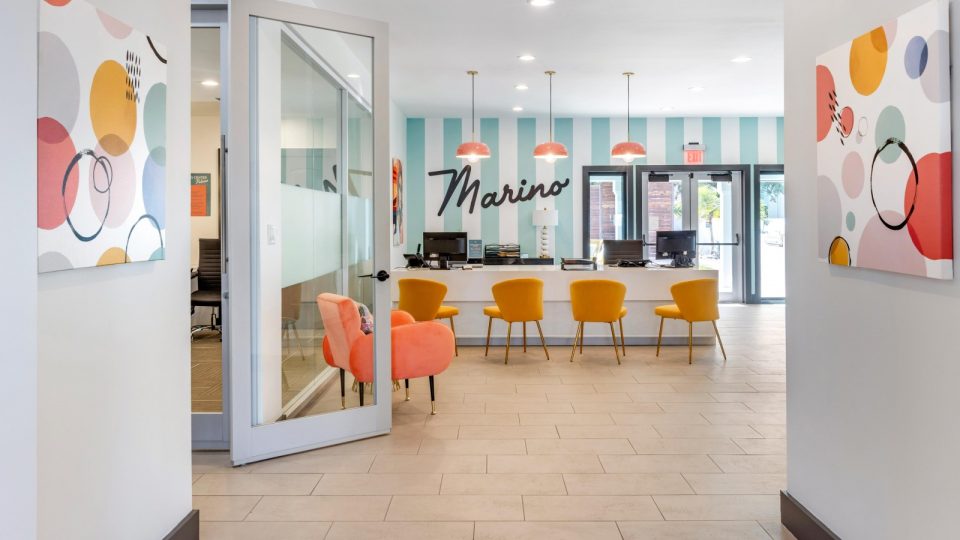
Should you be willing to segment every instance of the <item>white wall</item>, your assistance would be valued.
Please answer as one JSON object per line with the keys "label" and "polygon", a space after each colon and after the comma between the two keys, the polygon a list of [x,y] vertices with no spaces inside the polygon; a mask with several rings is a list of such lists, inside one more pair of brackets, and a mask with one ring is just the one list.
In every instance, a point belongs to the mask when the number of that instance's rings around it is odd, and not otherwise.
{"label": "white wall", "polygon": [[[38,283],[39,337],[39,539],[85,538],[134,540],[162,538],[191,510],[189,326],[189,276],[190,254],[189,207],[190,137],[190,17],[188,0],[90,0],[94,5],[135,26],[167,46],[168,63],[167,123],[166,260],[43,274]],[[34,38],[35,28],[24,27],[21,20],[17,28]],[[19,132],[27,133],[36,120],[31,119]],[[19,56],[28,57],[23,48],[9,48]],[[15,2],[34,10],[37,2]],[[22,180],[35,187],[29,176]],[[35,244],[35,232],[28,239]]]}
{"label": "white wall", "polygon": [[[906,12],[926,0],[809,0],[785,2],[786,106],[785,154],[788,246],[787,251],[787,378],[788,492],[844,540],[956,537],[956,480],[960,475],[960,355],[957,342],[960,325],[960,280],[944,282],[859,269],[832,267],[817,261],[815,111],[815,56]],[[957,81],[953,85],[953,126],[960,118]],[[955,3],[951,16],[953,31],[960,29],[960,16]],[[952,56],[960,59],[960,41],[953,39]],[[954,188],[954,213],[960,208]],[[902,58],[890,58],[891,63],[902,65]],[[960,164],[954,155],[953,168],[960,171]]]}
{"label": "white wall", "polygon": [[191,125],[191,173],[207,173],[211,174],[210,199],[210,216],[191,216],[190,221],[191,236],[190,240],[191,250],[190,264],[193,268],[199,264],[199,238],[219,238],[219,214],[220,180],[218,174],[218,149],[220,145],[220,126],[219,103],[198,102],[192,104]]}
{"label": "white wall", "polygon": [[36,46],[37,11],[35,2],[14,2],[3,4],[4,17],[0,17],[0,50],[5,51],[4,76],[7,82],[0,85],[0,159],[5,166],[0,186],[0,251],[5,256],[0,270],[0,409],[0,536],[12,540],[36,538],[37,514],[37,377],[36,348],[37,326],[36,295],[37,272],[36,221],[37,190],[36,185],[36,136],[37,85]]}

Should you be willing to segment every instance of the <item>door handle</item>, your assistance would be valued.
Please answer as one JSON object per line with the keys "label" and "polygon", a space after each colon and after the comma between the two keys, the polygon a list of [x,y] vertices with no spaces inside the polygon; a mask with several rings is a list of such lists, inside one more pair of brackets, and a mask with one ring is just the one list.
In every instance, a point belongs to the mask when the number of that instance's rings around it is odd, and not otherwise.
{"label": "door handle", "polygon": [[385,270],[381,270],[375,274],[358,275],[357,278],[369,278],[376,279],[382,282],[390,278],[390,274]]}

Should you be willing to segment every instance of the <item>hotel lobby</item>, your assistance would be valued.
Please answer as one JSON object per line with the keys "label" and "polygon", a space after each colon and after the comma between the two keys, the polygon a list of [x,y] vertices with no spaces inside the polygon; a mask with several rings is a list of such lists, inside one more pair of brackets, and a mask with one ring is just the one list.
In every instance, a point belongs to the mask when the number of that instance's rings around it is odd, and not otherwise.
{"label": "hotel lobby", "polygon": [[0,537],[15,539],[297,540],[302,539],[645,539],[776,540],[950,538],[959,439],[952,414],[960,404],[953,332],[960,314],[960,290],[953,276],[952,102],[952,0],[645,2],[625,0],[30,0],[11,7],[0,28],[0,44],[10,53],[0,146],[11,182],[0,182],[0,226],[5,230],[0,397],[7,435],[0,447]]}

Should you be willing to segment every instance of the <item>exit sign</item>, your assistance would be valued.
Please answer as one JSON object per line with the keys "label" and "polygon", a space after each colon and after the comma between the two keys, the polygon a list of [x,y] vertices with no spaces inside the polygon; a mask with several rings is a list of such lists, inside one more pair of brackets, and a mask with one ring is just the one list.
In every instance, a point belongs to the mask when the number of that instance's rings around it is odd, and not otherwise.
{"label": "exit sign", "polygon": [[691,142],[683,146],[683,157],[685,165],[696,165],[704,163],[705,151],[705,146],[699,143]]}

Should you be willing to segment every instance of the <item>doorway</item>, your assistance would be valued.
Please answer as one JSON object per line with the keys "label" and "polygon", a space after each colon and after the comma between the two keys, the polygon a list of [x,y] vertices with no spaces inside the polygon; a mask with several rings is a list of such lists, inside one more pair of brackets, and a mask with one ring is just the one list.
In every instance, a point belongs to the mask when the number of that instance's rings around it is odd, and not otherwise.
{"label": "doorway", "polygon": [[636,239],[633,215],[635,206],[631,201],[634,191],[633,166],[583,166],[583,178],[582,192],[583,207],[582,248],[583,257],[590,258],[602,254],[600,248],[604,240]]}
{"label": "doorway", "polygon": [[758,219],[756,225],[756,237],[759,243],[757,254],[757,270],[761,303],[776,303],[785,301],[785,230],[784,169],[783,165],[757,165],[754,169],[754,190],[758,197]]}
{"label": "doorway", "polygon": [[657,231],[697,230],[697,264],[701,267],[718,270],[720,299],[724,302],[744,302],[744,273],[743,232],[745,201],[744,186],[749,174],[749,166],[636,166],[639,185],[643,239],[648,245],[648,258],[654,259]]}

